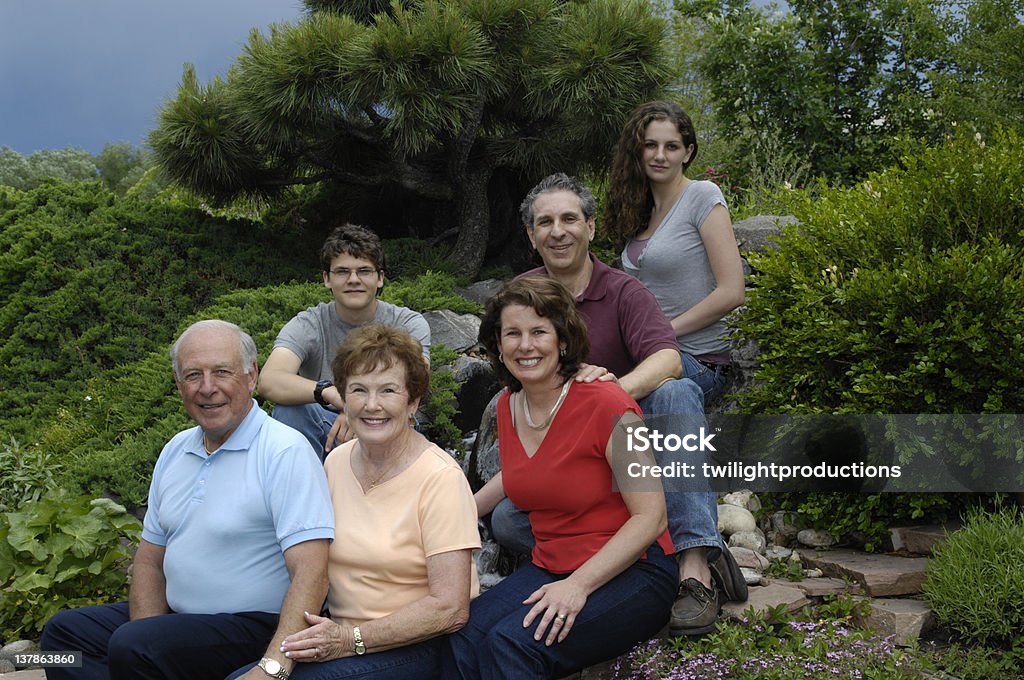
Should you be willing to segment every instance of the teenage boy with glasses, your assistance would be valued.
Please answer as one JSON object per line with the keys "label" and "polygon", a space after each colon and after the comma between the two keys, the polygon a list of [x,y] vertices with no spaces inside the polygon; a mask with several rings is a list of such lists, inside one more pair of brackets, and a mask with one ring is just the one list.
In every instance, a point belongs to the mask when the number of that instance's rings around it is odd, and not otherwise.
{"label": "teenage boy with glasses", "polygon": [[332,373],[331,365],[336,349],[350,331],[371,322],[383,323],[405,329],[422,345],[425,360],[429,363],[430,329],[424,317],[417,312],[379,300],[377,294],[384,284],[385,263],[382,243],[375,233],[360,226],[345,224],[331,232],[321,249],[320,256],[323,284],[331,291],[335,301],[322,303],[298,313],[280,331],[259,378],[259,393],[276,404],[271,416],[303,433],[322,459],[335,446],[347,440],[350,436],[344,419],[337,417],[342,408],[341,396],[331,381]]}

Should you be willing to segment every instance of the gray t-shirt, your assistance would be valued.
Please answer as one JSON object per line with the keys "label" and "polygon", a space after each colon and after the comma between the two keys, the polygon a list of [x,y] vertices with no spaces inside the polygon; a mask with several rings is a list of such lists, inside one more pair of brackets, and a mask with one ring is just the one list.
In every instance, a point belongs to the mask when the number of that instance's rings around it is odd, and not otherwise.
{"label": "gray t-shirt", "polygon": [[[294,353],[301,361],[298,375],[311,380],[334,380],[331,365],[337,349],[348,333],[363,324],[355,325],[347,323],[338,317],[334,302],[324,302],[300,312],[282,327],[275,342],[275,348],[283,347]],[[430,330],[425,318],[418,312],[379,300],[373,322],[397,326],[409,332],[423,347],[423,356],[429,360]]]}
{"label": "gray t-shirt", "polygon": [[[672,319],[688,310],[705,298],[715,289],[716,283],[699,230],[715,205],[727,205],[718,186],[709,181],[691,181],[655,232],[648,240],[636,262],[630,256],[631,247],[627,246],[620,255],[624,271],[642,281],[652,292],[668,318]],[[725,322],[721,320],[677,339],[680,349],[695,356],[729,351],[729,342],[723,337],[729,332]]]}

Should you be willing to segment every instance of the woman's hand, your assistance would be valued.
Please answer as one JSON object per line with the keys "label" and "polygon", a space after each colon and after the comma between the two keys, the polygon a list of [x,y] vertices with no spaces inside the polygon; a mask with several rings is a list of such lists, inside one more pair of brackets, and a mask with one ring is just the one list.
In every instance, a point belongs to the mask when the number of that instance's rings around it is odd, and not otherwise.
{"label": "woman's hand", "polygon": [[286,657],[297,662],[321,662],[336,659],[346,655],[354,649],[354,644],[351,638],[351,631],[338,625],[330,619],[305,612],[305,620],[310,627],[289,636],[282,642],[281,649]]}
{"label": "woman's hand", "polygon": [[526,629],[539,615],[540,619],[534,635],[535,640],[541,640],[546,635],[545,645],[549,646],[565,639],[574,624],[576,617],[583,608],[587,600],[587,592],[568,578],[541,586],[522,603],[534,605],[524,618],[523,625]]}

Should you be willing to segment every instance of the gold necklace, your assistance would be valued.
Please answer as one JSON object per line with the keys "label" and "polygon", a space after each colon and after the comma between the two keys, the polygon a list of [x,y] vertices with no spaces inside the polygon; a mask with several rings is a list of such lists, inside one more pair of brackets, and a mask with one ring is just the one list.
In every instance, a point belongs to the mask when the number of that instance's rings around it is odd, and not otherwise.
{"label": "gold necklace", "polygon": [[572,381],[571,379],[565,381],[564,385],[558,398],[545,419],[541,424],[536,424],[532,418],[528,401],[525,391],[523,393],[523,399],[524,413],[527,425],[531,428],[537,430],[542,430],[549,426],[558,409],[564,401]]}
{"label": "gold necklace", "polygon": [[[404,455],[404,452],[400,452],[392,463],[375,479],[370,482],[368,489],[372,489],[382,482],[383,478],[395,468],[402,459]],[[364,458],[364,465],[368,460],[364,451],[363,460]]]}

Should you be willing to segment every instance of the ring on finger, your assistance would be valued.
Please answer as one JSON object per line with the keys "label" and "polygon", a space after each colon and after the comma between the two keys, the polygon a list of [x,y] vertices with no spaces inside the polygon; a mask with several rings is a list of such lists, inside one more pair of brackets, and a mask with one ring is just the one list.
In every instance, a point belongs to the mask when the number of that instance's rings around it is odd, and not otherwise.
{"label": "ring on finger", "polygon": [[562,613],[563,614],[559,614],[556,616],[556,620],[557,620],[564,623],[567,617],[566,614]]}

